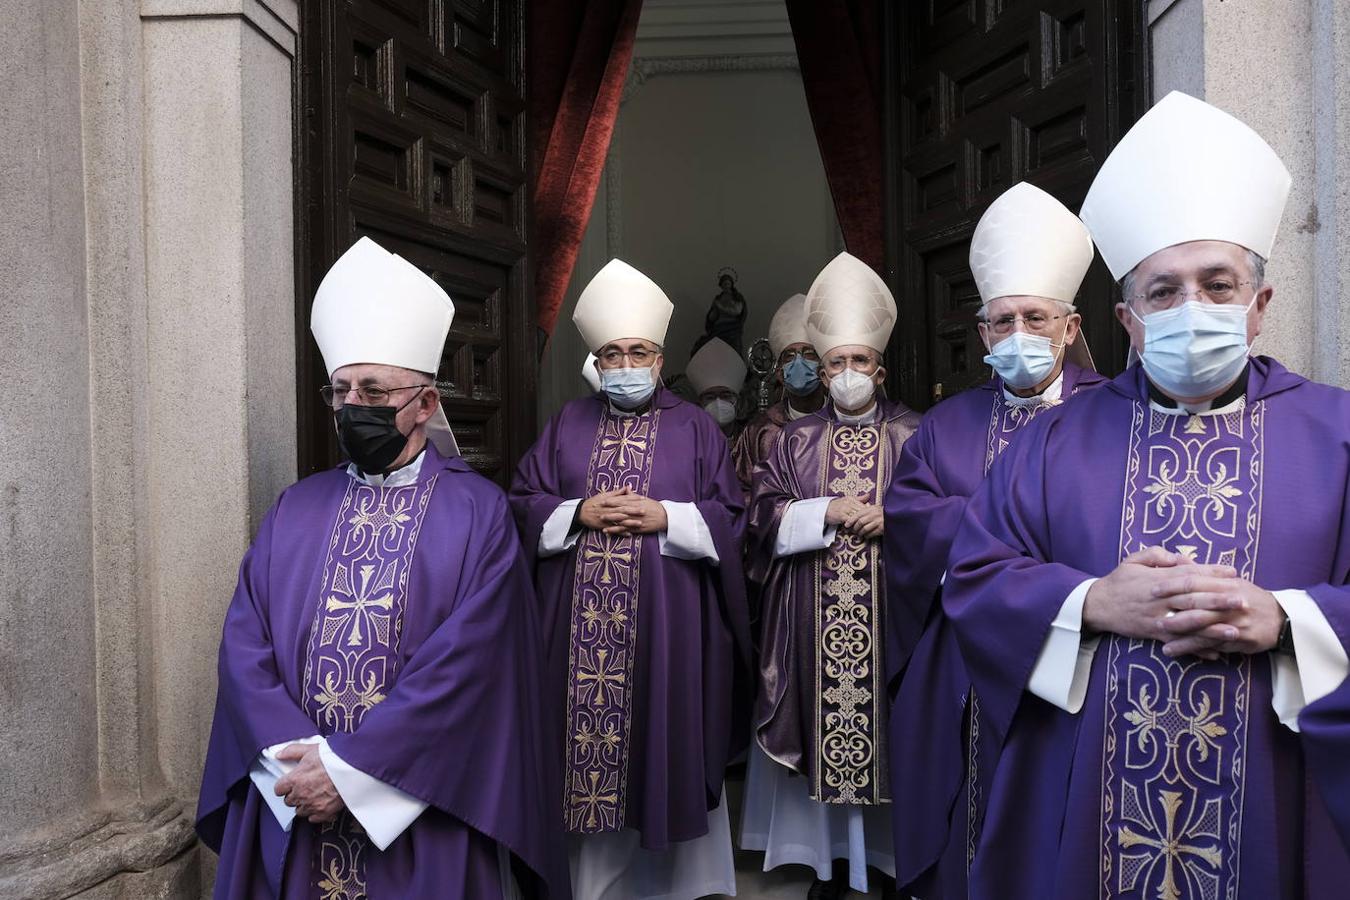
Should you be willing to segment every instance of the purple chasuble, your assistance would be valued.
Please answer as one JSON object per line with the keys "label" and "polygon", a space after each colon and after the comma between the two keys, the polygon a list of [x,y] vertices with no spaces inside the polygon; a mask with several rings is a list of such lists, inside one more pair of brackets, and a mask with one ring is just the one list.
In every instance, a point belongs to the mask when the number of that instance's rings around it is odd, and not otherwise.
{"label": "purple chasuble", "polygon": [[[743,505],[723,434],[708,413],[659,388],[649,409],[638,415],[618,415],[598,395],[569,402],[552,420],[519,465],[509,495],[532,563],[547,633],[546,670],[563,739],[557,744],[567,768],[555,813],[571,832],[585,834],[637,829],[643,848],[658,849],[707,834],[707,813],[719,803],[726,762],[747,740],[737,727],[748,704],[748,618],[740,559]],[[585,529],[570,551],[542,558],[536,556],[543,526],[562,502],[625,486],[653,499],[697,504],[721,563],[661,555],[659,535],[611,536]]]}
{"label": "purple chasuble", "polygon": [[[980,731],[976,701],[949,622],[942,615],[938,597],[948,555],[968,499],[1019,431],[1053,405],[1020,406],[1006,402],[1003,382],[997,378],[943,401],[925,414],[916,435],[904,445],[886,499],[885,547],[889,618],[887,658],[892,696],[889,735],[897,882],[927,900],[965,896],[966,871],[973,855],[982,800],[980,763],[993,755],[980,752],[989,735]],[[1107,378],[1071,364],[1064,364],[1061,398],[1105,383]]]}
{"label": "purple chasuble", "polygon": [[[323,736],[356,731],[368,711],[384,700],[395,679],[406,603],[407,573],[439,474],[410,485],[392,488],[373,487],[351,478],[335,519],[320,591],[321,600],[311,631],[304,680],[304,708]],[[367,896],[366,857],[370,845],[351,813],[344,811],[336,822],[316,825],[310,874],[311,897],[317,900],[356,900]]]}
{"label": "purple chasuble", "polygon": [[884,742],[887,708],[884,653],[886,618],[885,571],[880,539],[866,540],[840,530],[827,549],[774,559],[774,547],[784,511],[790,502],[826,496],[849,496],[880,504],[903,444],[915,431],[920,418],[901,404],[879,399],[875,424],[854,426],[837,420],[832,405],[788,425],[755,481],[748,538],[752,577],[764,584],[759,690],[754,713],[757,740],[771,759],[808,777],[808,795],[821,802],[870,805],[890,801]]}
{"label": "purple chasuble", "polygon": [[1167,659],[1158,643],[1105,636],[1095,652],[1083,710],[1071,715],[1024,690],[1055,616],[1070,592],[1087,578],[1106,575],[1128,554],[1155,544],[1207,563],[1226,563],[1266,590],[1307,590],[1339,635],[1349,627],[1350,531],[1343,516],[1350,496],[1350,394],[1299,377],[1260,356],[1250,363],[1245,401],[1231,410],[1210,415],[1168,415],[1150,408],[1142,368],[1132,368],[1099,390],[1085,392],[1037,419],[999,459],[972,498],[954,542],[943,601],[981,705],[981,729],[990,729],[998,753],[969,884],[971,898],[1287,898],[1340,896],[1350,875],[1350,861],[1335,839],[1322,797],[1312,788],[1299,736],[1278,723],[1272,707],[1270,655]]}
{"label": "purple chasuble", "polygon": [[[238,590],[227,612],[220,651],[217,705],[200,797],[197,828],[204,842],[221,853],[215,889],[216,898],[500,897],[499,845],[512,852],[517,879],[527,896],[570,897],[561,833],[545,799],[560,789],[542,702],[541,639],[532,595],[505,497],[461,460],[441,458],[429,444],[416,484],[391,488],[367,486],[338,468],[312,476],[285,490],[265,518],[241,568]],[[262,748],[317,733],[327,736],[331,749],[348,764],[431,805],[382,852],[373,846],[347,811],[332,825],[313,826],[300,818],[284,833],[247,774]]]}
{"label": "purple chasuble", "polygon": [[783,399],[771,405],[751,419],[735,440],[731,448],[731,452],[737,476],[746,497],[750,496],[755,470],[771,453],[783,429],[790,420],[788,416],[787,401]]}

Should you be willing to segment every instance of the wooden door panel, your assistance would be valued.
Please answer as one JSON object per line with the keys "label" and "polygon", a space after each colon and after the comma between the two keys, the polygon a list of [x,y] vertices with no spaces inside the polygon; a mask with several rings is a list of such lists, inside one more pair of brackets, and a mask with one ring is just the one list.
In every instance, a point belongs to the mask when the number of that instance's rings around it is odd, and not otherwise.
{"label": "wooden door panel", "polygon": [[343,3],[309,0],[304,5],[301,163],[303,282],[305,337],[301,347],[301,465],[308,472],[333,462],[336,451],[326,410],[314,402],[323,374],[308,340],[308,303],[327,266],[360,236],[367,235],[420,267],[446,289],[457,308],[437,379],[443,402],[467,462],[504,484],[514,463],[532,441],[535,371],[533,320],[527,270],[521,0],[352,0]]}
{"label": "wooden door panel", "polygon": [[[903,296],[901,326],[888,357],[898,396],[921,406],[981,381],[989,375],[974,323],[979,300],[968,266],[969,239],[981,214],[1005,189],[1025,179],[1048,191],[1076,211],[1108,150],[1141,111],[1143,13],[1139,0],[929,0],[900,5],[894,32],[899,54],[898,82],[892,114],[897,124],[893,170],[899,196],[890,233],[896,241],[897,285]],[[1123,341],[1111,325],[1112,284],[1104,266],[1095,262],[1078,299],[1094,354],[1103,370],[1116,371],[1123,363]]]}

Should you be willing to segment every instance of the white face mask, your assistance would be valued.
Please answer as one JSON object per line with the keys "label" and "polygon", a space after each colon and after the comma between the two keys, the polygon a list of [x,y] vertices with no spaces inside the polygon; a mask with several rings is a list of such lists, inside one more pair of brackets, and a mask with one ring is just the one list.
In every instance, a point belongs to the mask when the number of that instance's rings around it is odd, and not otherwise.
{"label": "white face mask", "polygon": [[1255,297],[1245,306],[1188,301],[1177,307],[1148,314],[1141,318],[1130,306],[1130,311],[1144,326],[1144,346],[1141,357],[1145,372],[1157,387],[1170,396],[1185,399],[1204,397],[1220,392],[1236,379],[1246,364],[1250,349],[1247,338],[1247,314],[1255,302]]}
{"label": "white face mask", "polygon": [[866,405],[874,397],[875,385],[871,377],[850,368],[837,375],[831,376],[829,384],[829,392],[836,406],[844,410],[856,410]]}
{"label": "white face mask", "polygon": [[736,407],[733,402],[725,398],[715,398],[704,404],[704,409],[723,427],[735,421]]}
{"label": "white face mask", "polygon": [[1025,390],[1033,387],[1045,380],[1053,370],[1064,344],[1054,345],[1048,337],[1018,331],[1013,333],[994,346],[984,360],[1011,389]]}

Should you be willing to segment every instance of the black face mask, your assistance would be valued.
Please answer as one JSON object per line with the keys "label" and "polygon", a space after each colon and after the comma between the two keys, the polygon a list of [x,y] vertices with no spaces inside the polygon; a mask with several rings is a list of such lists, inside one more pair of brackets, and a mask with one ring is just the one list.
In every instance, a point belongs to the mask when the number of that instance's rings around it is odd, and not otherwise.
{"label": "black face mask", "polygon": [[395,421],[397,413],[415,400],[417,396],[398,408],[387,406],[344,405],[335,413],[340,449],[364,474],[383,474],[406,447],[408,439],[397,427]]}

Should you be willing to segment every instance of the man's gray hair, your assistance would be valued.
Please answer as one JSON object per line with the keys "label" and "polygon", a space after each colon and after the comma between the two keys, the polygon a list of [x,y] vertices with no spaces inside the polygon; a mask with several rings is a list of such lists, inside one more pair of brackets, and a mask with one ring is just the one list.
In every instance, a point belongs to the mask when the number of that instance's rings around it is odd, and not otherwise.
{"label": "man's gray hair", "polygon": [[[1250,250],[1246,250],[1249,268],[1251,272],[1251,279],[1254,290],[1260,290],[1265,284],[1265,273],[1266,259],[1255,252]],[[1119,282],[1123,298],[1127,300],[1134,294],[1134,280],[1136,268],[1131,269]]]}
{"label": "man's gray hair", "polygon": [[[1076,313],[1076,306],[1070,302],[1048,298],[1038,298],[1057,304],[1061,315],[1067,316]],[[978,309],[976,315],[977,321],[982,322],[988,322],[988,307],[989,303],[982,303]],[[997,300],[1003,298],[994,298]]]}

